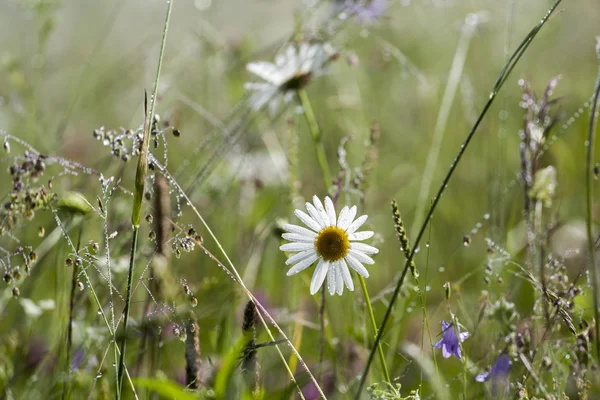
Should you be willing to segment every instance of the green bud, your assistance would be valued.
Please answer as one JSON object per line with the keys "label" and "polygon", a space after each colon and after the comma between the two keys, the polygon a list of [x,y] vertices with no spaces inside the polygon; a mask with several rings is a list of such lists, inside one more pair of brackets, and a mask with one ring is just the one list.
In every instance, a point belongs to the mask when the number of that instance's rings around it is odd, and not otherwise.
{"label": "green bud", "polygon": [[58,208],[69,213],[74,214],[85,215],[91,212],[93,208],[87,200],[81,193],[75,192],[67,192],[60,198],[57,204]]}

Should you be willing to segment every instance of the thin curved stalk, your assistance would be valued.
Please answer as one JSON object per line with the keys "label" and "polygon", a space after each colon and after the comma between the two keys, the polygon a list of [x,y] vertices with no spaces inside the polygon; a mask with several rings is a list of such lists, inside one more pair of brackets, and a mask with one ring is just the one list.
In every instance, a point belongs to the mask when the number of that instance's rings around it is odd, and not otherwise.
{"label": "thin curved stalk", "polygon": [[488,100],[483,109],[462,145],[454,161],[451,165],[431,205],[415,241],[413,249],[407,259],[401,276],[396,286],[391,298],[390,303],[385,313],[361,377],[355,398],[358,400],[366,381],[370,366],[372,362],[378,344],[381,340],[394,305],[411,263],[429,222],[456,168],[469,145],[476,131],[484,117],[493,103],[499,91],[516,65],[531,43],[541,28],[543,27],[562,0],[556,0],[556,1],[537,25],[528,34],[513,53],[498,77]]}
{"label": "thin curved stalk", "polygon": [[[594,344],[597,359],[600,360],[600,339],[599,302],[598,296],[599,296],[598,274],[595,259],[595,247],[594,240],[592,236],[592,214],[593,192],[593,181],[594,177],[593,170],[593,158],[596,124],[597,120],[596,115],[598,108],[598,102],[600,95],[600,68],[599,70],[591,110],[588,134],[586,156],[586,222],[588,249],[590,263],[589,268],[591,272],[595,326]],[[597,38],[597,50],[599,60],[600,58],[600,38]]]}

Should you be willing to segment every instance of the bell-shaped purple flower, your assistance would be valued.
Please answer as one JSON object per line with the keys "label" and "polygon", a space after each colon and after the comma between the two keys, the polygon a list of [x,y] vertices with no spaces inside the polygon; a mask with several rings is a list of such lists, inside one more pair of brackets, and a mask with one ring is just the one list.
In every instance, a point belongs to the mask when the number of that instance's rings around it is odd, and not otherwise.
{"label": "bell-shaped purple flower", "polygon": [[443,336],[434,346],[435,349],[442,347],[442,353],[444,358],[448,358],[453,355],[460,359],[461,357],[461,352],[459,342],[460,337],[460,342],[464,342],[468,338],[470,334],[467,332],[460,332],[460,328],[458,326],[457,328],[459,335],[457,338],[454,327],[449,323],[445,321],[442,321],[442,330]]}
{"label": "bell-shaped purple flower", "polygon": [[344,7],[346,12],[351,15],[355,15],[357,22],[366,25],[372,25],[376,23],[378,19],[382,17],[385,13],[389,5],[389,0],[346,0],[344,3]]}
{"label": "bell-shaped purple flower", "polygon": [[510,357],[507,354],[503,353],[498,358],[496,362],[488,372],[480,374],[475,377],[475,380],[479,382],[484,382],[490,379],[494,382],[506,379],[508,376],[511,363]]}

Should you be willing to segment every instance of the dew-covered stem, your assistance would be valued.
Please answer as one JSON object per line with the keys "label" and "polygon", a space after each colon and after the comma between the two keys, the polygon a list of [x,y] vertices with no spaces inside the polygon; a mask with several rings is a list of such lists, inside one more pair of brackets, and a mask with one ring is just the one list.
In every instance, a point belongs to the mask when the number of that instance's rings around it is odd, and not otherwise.
{"label": "dew-covered stem", "polygon": [[476,131],[484,117],[493,103],[499,91],[512,71],[539,31],[543,27],[562,0],[556,0],[552,6],[541,20],[528,34],[513,53],[501,71],[493,87],[488,100],[484,107],[460,148],[455,159],[449,168],[431,205],[419,232],[414,242],[414,247],[406,261],[401,275],[397,283],[382,321],[362,374],[360,382],[355,397],[358,400],[364,387],[369,370],[377,347],[385,330],[385,327],[390,317],[392,310],[412,261],[427,226],[456,168],[474,136]]}
{"label": "dew-covered stem", "polygon": [[139,225],[141,218],[141,207],[144,194],[144,189],[148,166],[149,138],[151,122],[154,116],[154,112],[158,91],[161,70],[172,7],[174,0],[169,0],[168,2],[159,55],[153,94],[151,98],[149,114],[147,107],[147,99],[145,99],[145,113],[143,139],[141,151],[138,161],[135,180],[133,205],[132,210],[132,219],[133,231],[129,265],[123,324],[123,334],[121,339],[119,361],[118,365],[116,397],[120,399],[121,395],[125,353],[126,349],[127,326],[128,324],[131,296],[132,279],[134,270],[138,236]]}

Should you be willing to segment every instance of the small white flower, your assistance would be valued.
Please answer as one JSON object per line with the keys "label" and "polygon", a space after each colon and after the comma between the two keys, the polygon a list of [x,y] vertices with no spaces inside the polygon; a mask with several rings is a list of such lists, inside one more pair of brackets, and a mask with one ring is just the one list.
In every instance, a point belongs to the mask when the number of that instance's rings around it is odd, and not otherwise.
{"label": "small white flower", "polygon": [[255,110],[259,110],[268,103],[271,112],[276,111],[282,98],[285,102],[289,102],[293,99],[295,91],[307,85],[311,79],[324,74],[326,66],[334,54],[333,48],[329,44],[312,43],[301,43],[299,44],[291,44],[280,54],[275,57],[275,63],[263,61],[252,62],[246,65],[246,69],[263,80],[265,82],[250,82],[245,84],[245,88],[252,93],[250,97],[251,107]]}
{"label": "small white flower", "polygon": [[306,207],[308,214],[300,210],[295,210],[295,214],[309,229],[300,226],[289,224],[283,225],[287,233],[283,233],[282,237],[291,242],[281,246],[280,250],[288,252],[297,252],[286,261],[286,265],[293,265],[287,272],[288,277],[295,274],[318,262],[310,284],[310,293],[315,294],[320,288],[327,276],[328,291],[332,296],[335,292],[340,296],[343,292],[344,284],[349,290],[354,291],[353,282],[349,272],[348,265],[360,275],[366,278],[370,275],[363,264],[374,264],[374,260],[369,255],[378,254],[378,248],[358,242],[371,238],[375,233],[371,231],[356,232],[367,221],[367,216],[363,215],[355,219],[357,207],[343,207],[337,218],[333,202],[329,197],[325,197],[324,205],[317,196],[313,196],[313,204],[307,202]]}

